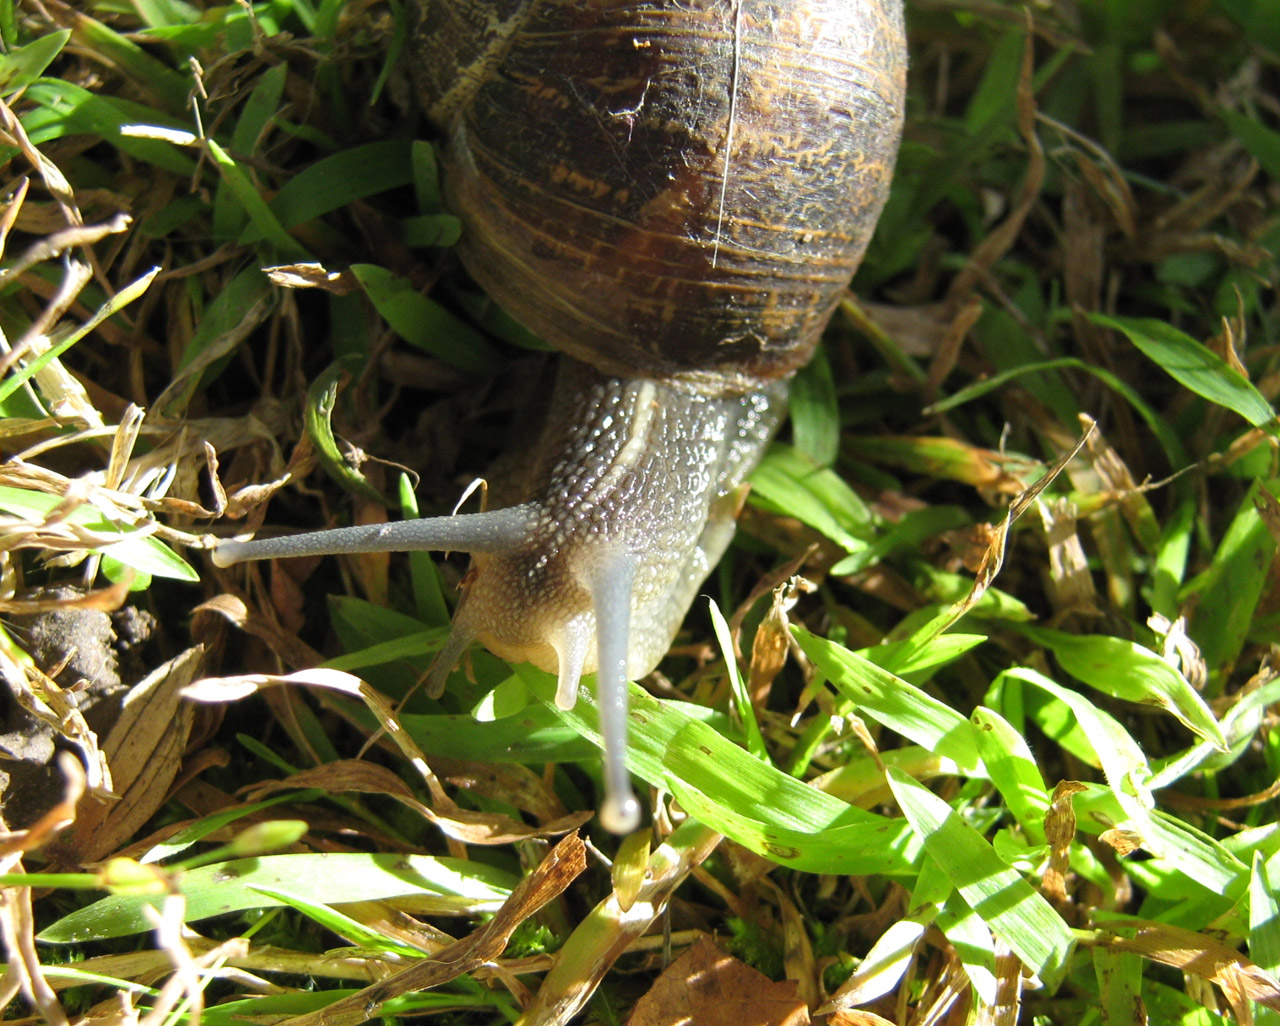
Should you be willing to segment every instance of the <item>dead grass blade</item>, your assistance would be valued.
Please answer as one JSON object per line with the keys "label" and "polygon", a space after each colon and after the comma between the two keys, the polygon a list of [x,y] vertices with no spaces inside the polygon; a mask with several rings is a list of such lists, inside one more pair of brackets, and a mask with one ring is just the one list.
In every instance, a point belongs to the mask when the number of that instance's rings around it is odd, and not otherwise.
{"label": "dead grass blade", "polygon": [[1168,924],[1150,921],[1130,920],[1125,924],[1137,923],[1131,936],[1099,930],[1088,943],[1114,950],[1131,952],[1218,985],[1231,1003],[1238,1019],[1243,1022],[1242,1012],[1249,1017],[1247,1002],[1252,1001],[1274,1010],[1280,1010],[1280,982],[1235,949],[1208,935]]}
{"label": "dead grass blade", "polygon": [[374,1016],[387,1001],[404,994],[436,987],[497,959],[517,926],[563,892],[586,867],[585,844],[575,832],[565,837],[515,890],[490,921],[468,936],[382,981],[337,1001],[323,1009],[286,1020],[283,1026],[354,1026]]}
{"label": "dead grass blade", "polygon": [[1050,858],[1045,870],[1042,885],[1047,897],[1061,910],[1071,900],[1066,888],[1066,874],[1070,860],[1069,848],[1076,835],[1077,821],[1073,806],[1073,796],[1086,790],[1085,786],[1077,781],[1059,781],[1054,790],[1050,807],[1045,817],[1045,834],[1050,847]]}
{"label": "dead grass blade", "polygon": [[[263,675],[206,679],[188,687],[183,694],[198,702],[230,702],[274,685],[291,684],[334,691],[362,701],[405,758],[412,764],[427,787],[438,809],[432,809],[418,801],[397,776],[370,763],[350,762],[338,764],[344,789],[388,793],[437,825],[449,839],[473,844],[494,845],[538,837],[552,836],[572,830],[590,818],[591,813],[577,813],[539,827],[529,827],[505,815],[476,812],[458,807],[450,798],[419,748],[405,731],[387,700],[358,677],[338,671],[319,668],[283,676]],[[327,786],[332,786],[332,764],[327,764],[305,778],[311,783],[297,785],[295,776],[280,786]]]}
{"label": "dead grass blade", "polygon": [[[0,1009],[6,1006],[21,993],[50,1026],[67,1026],[68,1020],[52,986],[46,979],[36,948],[30,887],[22,886],[0,887],[0,934],[6,953],[5,973],[0,978]],[[68,753],[59,756],[59,766],[66,779],[63,796],[60,802],[46,812],[28,829],[4,836],[0,846],[0,871],[9,874],[25,874],[21,854],[44,846],[75,818],[76,806],[86,788],[86,776],[78,760]]]}
{"label": "dead grass blade", "polygon": [[651,854],[648,872],[638,893],[630,898],[628,910],[623,911],[615,894],[611,894],[584,917],[558,954],[554,965],[516,1026],[563,1026],[582,1010],[603,978],[629,946],[647,932],[674,892],[694,868],[702,864],[721,841],[721,836],[706,828],[698,828],[697,833],[684,833],[681,844],[674,843],[676,834]]}
{"label": "dead grass blade", "polygon": [[197,676],[205,654],[202,646],[194,646],[156,669],[130,691],[119,716],[102,747],[110,770],[114,793],[110,802],[100,798],[82,803],[75,828],[59,842],[58,856],[75,862],[95,862],[126,844],[163,803],[178,772],[191,728],[192,707],[182,701],[182,690]]}
{"label": "dead grass blade", "polygon": [[418,800],[404,782],[391,770],[373,763],[344,759],[301,772],[280,781],[265,781],[252,786],[246,794],[250,801],[258,801],[270,794],[286,789],[319,788],[331,793],[351,792],[388,795],[441,829],[446,835],[469,844],[496,845],[564,834],[581,826],[594,815],[587,811],[568,815],[539,827],[530,827],[508,816],[461,809],[441,791],[432,796],[442,807],[442,811],[436,811]]}
{"label": "dead grass blade", "polygon": [[[1027,169],[1011,211],[1004,221],[989,233],[970,255],[965,267],[953,280],[947,292],[947,303],[954,309],[960,307],[989,272],[992,266],[1012,247],[1040,193],[1044,180],[1046,166],[1044,150],[1036,133],[1036,108],[1033,83],[1034,63],[1034,36],[1028,30],[1017,88],[1018,127],[1028,150]],[[1027,19],[1030,24],[1031,16],[1028,11]]]}
{"label": "dead grass blade", "polygon": [[1091,426],[1080,438],[1072,449],[1061,456],[1050,465],[1039,479],[1013,499],[1002,522],[990,531],[989,543],[976,571],[974,583],[967,596],[953,606],[935,626],[936,634],[940,634],[957,621],[975,605],[991,585],[1002,568],[1012,526],[1040,496],[1078,454],[1087,442],[1092,430]]}

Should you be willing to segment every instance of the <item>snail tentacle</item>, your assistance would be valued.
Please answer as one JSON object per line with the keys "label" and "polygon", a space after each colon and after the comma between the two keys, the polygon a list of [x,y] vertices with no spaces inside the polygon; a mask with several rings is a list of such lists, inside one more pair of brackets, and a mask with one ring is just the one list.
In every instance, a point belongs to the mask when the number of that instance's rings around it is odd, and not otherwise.
{"label": "snail tentacle", "polygon": [[528,539],[537,520],[536,508],[531,504],[471,514],[341,528],[263,539],[246,540],[230,539],[220,541],[212,551],[215,566],[226,567],[242,561],[320,555],[405,551],[454,551],[475,554],[488,554],[514,550]]}
{"label": "snail tentacle", "polygon": [[600,726],[604,744],[604,800],[600,809],[600,821],[605,828],[616,833],[630,833],[640,825],[640,807],[631,787],[625,763],[628,722],[628,666],[631,606],[635,569],[631,556],[624,551],[603,559],[597,569],[592,586],[592,598],[595,611],[598,654],[597,692]]}
{"label": "snail tentacle", "polygon": [[575,707],[580,680],[588,655],[592,638],[592,626],[589,614],[580,614],[566,623],[556,647],[558,662],[557,672],[558,678],[555,700],[556,706],[564,711]]}

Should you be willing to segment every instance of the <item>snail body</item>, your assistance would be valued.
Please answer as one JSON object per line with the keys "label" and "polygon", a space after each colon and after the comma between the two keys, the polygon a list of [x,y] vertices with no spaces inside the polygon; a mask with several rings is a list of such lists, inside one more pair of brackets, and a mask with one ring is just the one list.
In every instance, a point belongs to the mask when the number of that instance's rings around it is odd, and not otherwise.
{"label": "snail body", "polygon": [[471,274],[501,306],[565,354],[544,437],[530,465],[523,504],[486,513],[218,545],[214,562],[331,552],[442,549],[471,552],[474,561],[450,641],[432,673],[437,688],[467,644],[477,639],[504,658],[529,661],[559,675],[557,702],[571,708],[581,674],[597,669],[606,759],[605,826],[633,829],[640,813],[625,773],[626,681],[649,672],[665,652],[689,605],[732,537],[739,490],[783,414],[787,380],[809,357],[860,260],[886,197],[901,129],[905,66],[900,0],[490,0],[419,0],[413,38],[414,70],[430,116],[443,130],[445,200],[464,224],[459,254]]}

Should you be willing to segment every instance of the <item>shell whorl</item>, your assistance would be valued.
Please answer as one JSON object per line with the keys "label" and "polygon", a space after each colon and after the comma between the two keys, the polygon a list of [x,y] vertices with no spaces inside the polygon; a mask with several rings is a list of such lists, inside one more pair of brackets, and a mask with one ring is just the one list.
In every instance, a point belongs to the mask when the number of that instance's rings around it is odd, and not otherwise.
{"label": "shell whorl", "polygon": [[610,3],[574,0],[481,4],[429,2],[413,36],[416,64],[457,71],[424,73],[420,81],[446,131],[445,194],[466,227],[460,250],[470,272],[505,309],[561,350],[612,375],[684,378],[709,391],[741,391],[789,374],[805,363],[861,258],[887,194],[901,126],[905,67],[901,13],[897,2],[829,0],[782,4],[760,0]]}

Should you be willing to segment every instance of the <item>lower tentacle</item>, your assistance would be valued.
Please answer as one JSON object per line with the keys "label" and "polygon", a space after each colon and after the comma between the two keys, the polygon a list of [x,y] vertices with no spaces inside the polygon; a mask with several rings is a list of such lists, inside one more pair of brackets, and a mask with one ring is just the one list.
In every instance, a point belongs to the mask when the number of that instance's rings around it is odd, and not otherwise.
{"label": "lower tentacle", "polygon": [[601,824],[614,833],[629,833],[638,827],[640,820],[639,804],[632,790],[626,763],[628,716],[628,660],[632,591],[635,572],[631,554],[623,551],[603,559],[597,567],[592,580],[592,599],[595,610],[598,653],[597,694],[601,732],[603,736],[605,797],[600,812]]}

